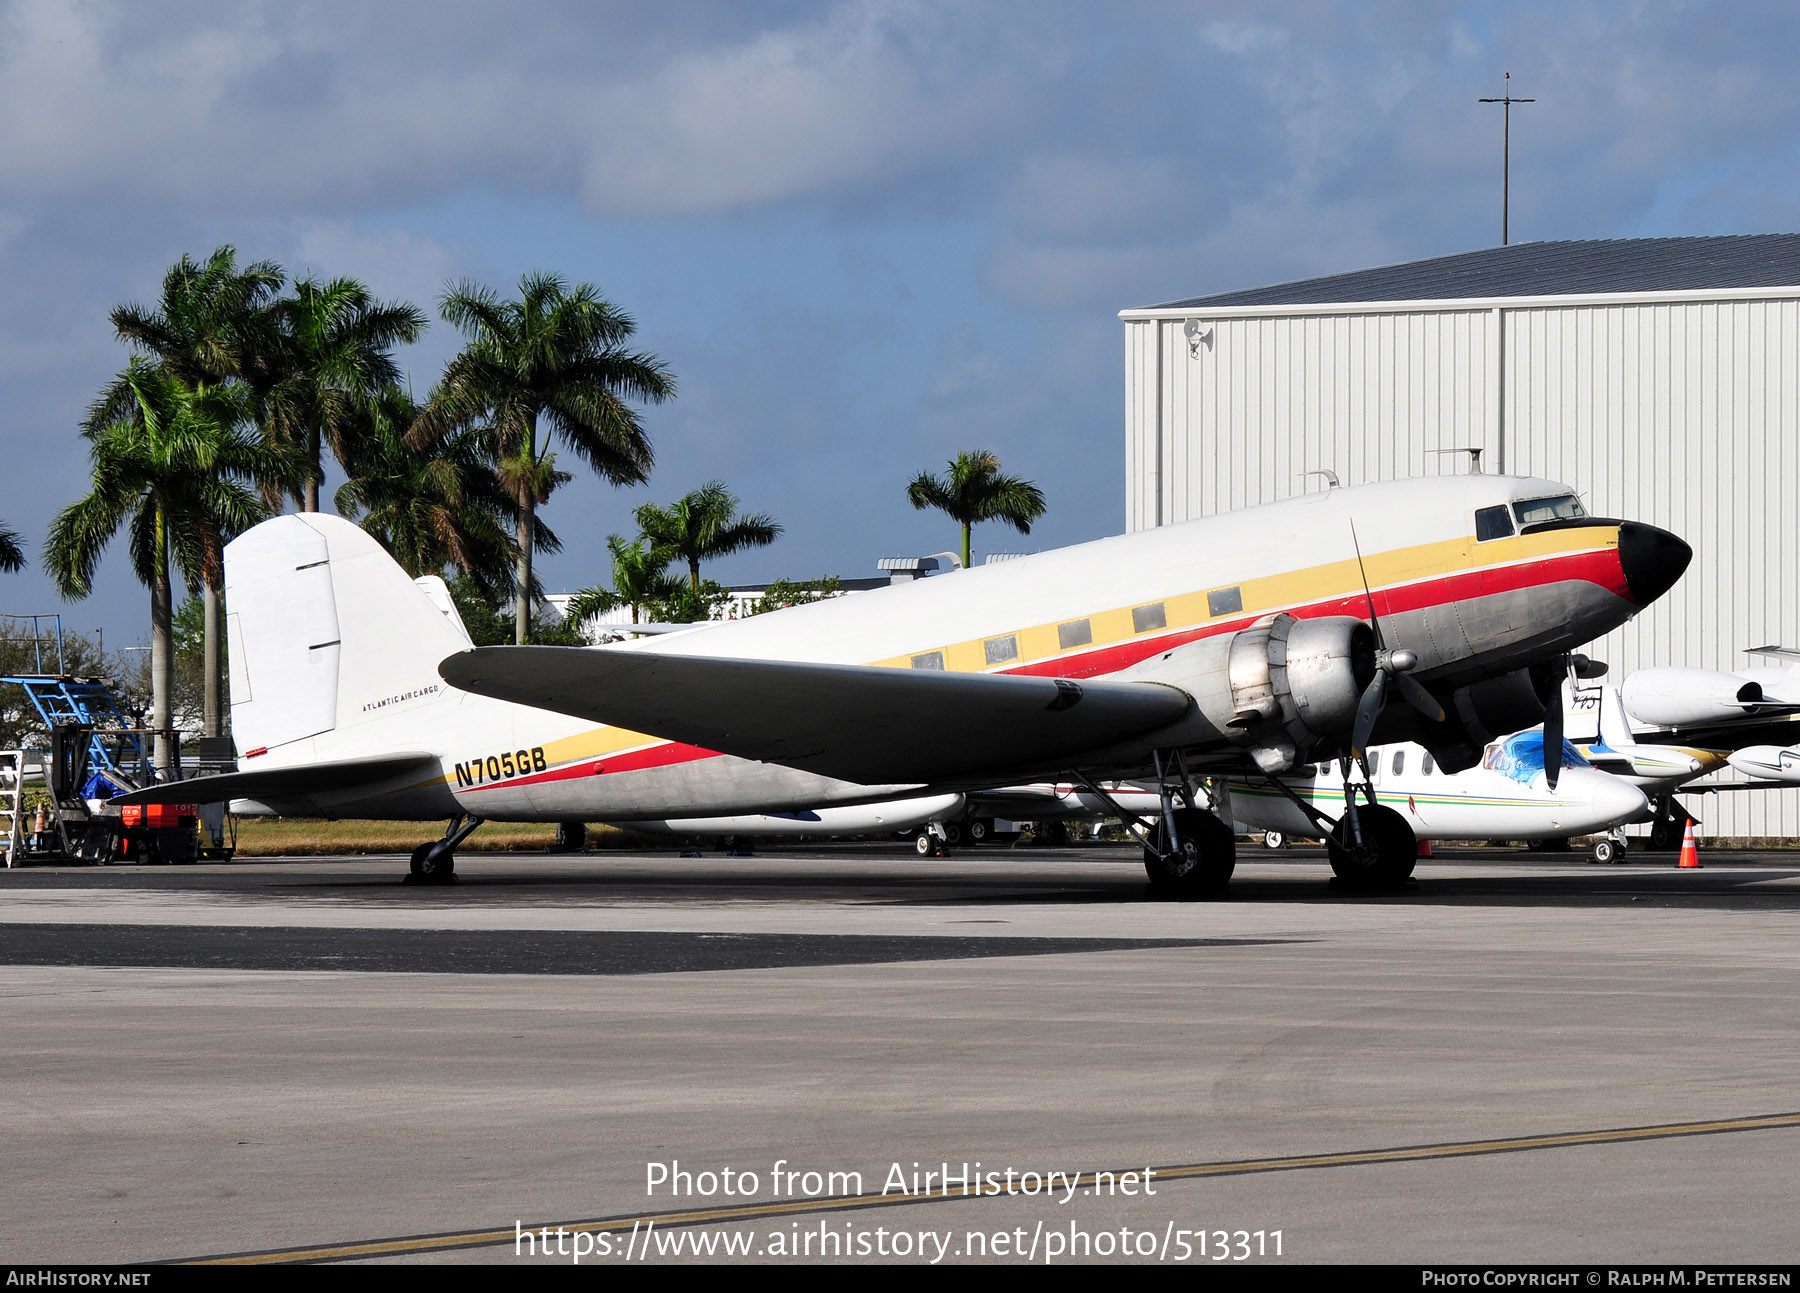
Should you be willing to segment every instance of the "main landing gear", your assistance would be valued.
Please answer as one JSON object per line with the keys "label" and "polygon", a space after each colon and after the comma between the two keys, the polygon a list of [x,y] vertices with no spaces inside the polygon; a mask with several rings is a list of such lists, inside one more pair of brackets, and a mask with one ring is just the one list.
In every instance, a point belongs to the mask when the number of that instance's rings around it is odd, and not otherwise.
{"label": "main landing gear", "polygon": [[1680,846],[1687,820],[1697,823],[1701,820],[1676,801],[1672,795],[1661,795],[1653,801],[1655,815],[1646,846],[1653,851],[1672,850]]}
{"label": "main landing gear", "polygon": [[1366,780],[1359,785],[1366,802],[1359,802],[1358,785],[1349,779],[1349,759],[1340,760],[1344,779],[1345,811],[1335,824],[1314,805],[1273,776],[1268,779],[1321,829],[1336,882],[1348,888],[1370,891],[1402,888],[1410,879],[1417,860],[1417,839],[1402,813],[1378,803],[1372,787]]}
{"label": "main landing gear", "polygon": [[1166,765],[1160,752],[1153,752],[1162,807],[1156,820],[1147,827],[1143,820],[1120,806],[1110,793],[1081,773],[1074,774],[1090,791],[1107,803],[1144,848],[1144,862],[1152,897],[1184,900],[1222,896],[1235,869],[1235,838],[1230,826],[1212,812],[1199,807],[1200,797],[1178,751],[1172,766]]}
{"label": "main landing gear", "polygon": [[460,816],[451,820],[443,839],[419,846],[411,854],[409,874],[405,883],[428,884],[446,884],[454,882],[454,849],[483,823],[483,819],[471,816]]}

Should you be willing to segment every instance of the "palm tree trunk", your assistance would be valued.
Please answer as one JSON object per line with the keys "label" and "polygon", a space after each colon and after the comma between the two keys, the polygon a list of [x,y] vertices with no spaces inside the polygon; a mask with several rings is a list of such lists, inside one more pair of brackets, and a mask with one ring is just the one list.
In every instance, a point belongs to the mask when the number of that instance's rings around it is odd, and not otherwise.
{"label": "palm tree trunk", "polygon": [[521,482],[519,500],[520,509],[517,536],[519,554],[516,567],[517,597],[515,605],[515,643],[522,646],[527,642],[530,632],[532,566],[532,535],[536,498],[531,482],[527,479]]}
{"label": "palm tree trunk", "polygon": [[208,583],[203,583],[204,623],[203,707],[204,717],[204,735],[217,738],[222,732],[221,656],[223,643],[221,631],[221,590]]}
{"label": "palm tree trunk", "polygon": [[971,559],[971,534],[972,526],[966,522],[962,527],[962,567],[966,570],[969,566]]}
{"label": "palm tree trunk", "polygon": [[152,639],[151,652],[152,713],[150,722],[154,733],[153,766],[160,773],[170,769],[174,762],[171,740],[171,699],[173,687],[172,606],[166,517],[159,503],[155,519],[155,547],[151,596]]}
{"label": "palm tree trunk", "polygon": [[307,453],[312,472],[304,487],[302,510],[306,512],[319,512],[319,481],[321,457],[321,438],[319,428],[315,425],[308,428]]}

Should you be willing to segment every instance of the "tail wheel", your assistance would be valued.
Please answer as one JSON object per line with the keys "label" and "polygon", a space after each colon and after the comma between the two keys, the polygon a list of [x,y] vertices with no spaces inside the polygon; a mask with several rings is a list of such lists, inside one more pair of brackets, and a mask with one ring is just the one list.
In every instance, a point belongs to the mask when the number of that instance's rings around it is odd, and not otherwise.
{"label": "tail wheel", "polygon": [[447,883],[454,879],[454,852],[444,846],[444,841],[435,841],[420,846],[412,852],[410,860],[410,874],[415,881],[423,883]]}
{"label": "tail wheel", "polygon": [[1169,851],[1166,826],[1159,822],[1155,837],[1157,848],[1145,850],[1145,865],[1152,891],[1158,895],[1181,898],[1209,897],[1223,894],[1234,871],[1236,840],[1229,826],[1214,814],[1200,809],[1184,808],[1172,813],[1179,848]]}
{"label": "tail wheel", "polygon": [[1357,808],[1362,840],[1360,848],[1355,843],[1348,814],[1338,822],[1328,843],[1328,852],[1334,874],[1342,881],[1360,888],[1391,888],[1400,886],[1412,875],[1417,858],[1417,839],[1403,815],[1391,808],[1359,804]]}

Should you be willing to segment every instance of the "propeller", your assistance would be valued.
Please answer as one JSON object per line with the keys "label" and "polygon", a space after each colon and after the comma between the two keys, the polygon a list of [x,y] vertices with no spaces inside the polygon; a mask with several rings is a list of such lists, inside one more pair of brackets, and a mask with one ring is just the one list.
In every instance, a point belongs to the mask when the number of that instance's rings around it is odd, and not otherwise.
{"label": "propeller", "polygon": [[1418,664],[1418,655],[1409,649],[1387,649],[1364,566],[1359,544],[1352,521],[1351,530],[1369,613],[1369,619],[1375,642],[1375,673],[1360,698],[1352,732],[1351,752],[1368,780],[1367,746],[1374,728],[1386,703],[1390,682],[1412,707],[1433,722],[1443,722],[1445,714],[1435,697],[1408,673]]}
{"label": "propeller", "polygon": [[1607,671],[1607,665],[1578,653],[1565,653],[1552,659],[1547,666],[1547,679],[1552,691],[1552,697],[1547,703],[1544,723],[1543,764],[1547,787],[1553,791],[1557,786],[1562,766],[1562,753],[1564,738],[1564,683],[1571,674],[1579,678],[1602,677]]}

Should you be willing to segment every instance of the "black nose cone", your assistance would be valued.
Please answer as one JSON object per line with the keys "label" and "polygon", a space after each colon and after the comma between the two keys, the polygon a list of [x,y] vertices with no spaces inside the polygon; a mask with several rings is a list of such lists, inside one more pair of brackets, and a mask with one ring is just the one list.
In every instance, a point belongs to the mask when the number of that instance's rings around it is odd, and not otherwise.
{"label": "black nose cone", "polygon": [[1641,606],[1647,606],[1672,587],[1688,567],[1693,555],[1691,547],[1677,536],[1659,528],[1634,522],[1620,524],[1618,549],[1620,561],[1632,600]]}

